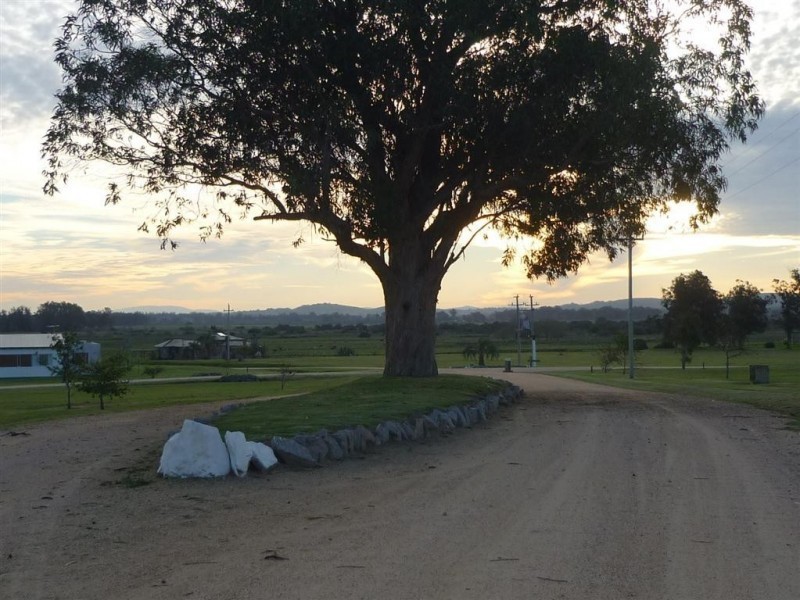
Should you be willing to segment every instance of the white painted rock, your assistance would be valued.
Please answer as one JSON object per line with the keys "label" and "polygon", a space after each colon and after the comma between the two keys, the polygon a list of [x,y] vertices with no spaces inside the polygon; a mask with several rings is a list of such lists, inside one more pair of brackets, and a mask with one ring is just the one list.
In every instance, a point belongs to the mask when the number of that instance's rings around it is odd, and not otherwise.
{"label": "white painted rock", "polygon": [[231,469],[236,476],[241,477],[246,476],[253,452],[251,447],[242,432],[226,432],[224,438],[229,456]]}
{"label": "white painted rock", "polygon": [[231,463],[228,451],[217,428],[187,419],[183,424],[181,431],[172,436],[166,443],[163,449],[158,473],[166,477],[177,477],[183,478],[194,477],[203,478],[227,476],[231,469]]}
{"label": "white painted rock", "polygon": [[278,461],[272,449],[268,446],[262,443],[252,442],[247,442],[251,449],[252,455],[251,462],[256,468],[262,471],[267,471],[277,465]]}

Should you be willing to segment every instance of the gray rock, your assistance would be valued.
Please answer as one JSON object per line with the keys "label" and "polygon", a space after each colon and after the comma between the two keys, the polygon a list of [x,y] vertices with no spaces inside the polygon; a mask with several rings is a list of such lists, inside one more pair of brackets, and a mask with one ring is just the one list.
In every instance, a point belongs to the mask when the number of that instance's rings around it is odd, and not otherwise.
{"label": "gray rock", "polygon": [[380,441],[381,444],[385,444],[390,440],[391,434],[388,427],[386,423],[381,423],[376,426],[374,434],[376,439]]}
{"label": "gray rock", "polygon": [[420,417],[416,417],[411,425],[413,429],[413,440],[419,440],[424,438],[425,434],[424,419]]}
{"label": "gray rock", "polygon": [[273,450],[269,447],[262,443],[258,443],[250,441],[248,444],[251,448],[252,456],[250,464],[260,471],[265,472],[275,467],[278,462]]}
{"label": "gray rock", "polygon": [[481,421],[481,413],[476,405],[472,405],[467,408],[467,411],[471,425],[474,425]]}
{"label": "gray rock", "polygon": [[345,457],[345,453],[334,436],[330,435],[326,435],[323,439],[325,443],[328,447],[327,455],[329,459],[338,461],[343,459]]}
{"label": "gray rock", "polygon": [[438,418],[439,428],[439,432],[447,434],[452,433],[455,429],[455,425],[448,414],[440,411]]}
{"label": "gray rock", "polygon": [[162,453],[158,472],[165,477],[224,477],[231,471],[231,464],[228,450],[217,428],[187,419],[183,424],[181,431],[170,438],[164,446]]}
{"label": "gray rock", "polygon": [[307,468],[311,468],[320,466],[308,449],[293,439],[284,438],[279,436],[275,436],[270,440],[269,444],[279,461],[291,467]]}
{"label": "gray rock", "polygon": [[366,442],[364,437],[363,432],[359,426],[355,428],[351,429],[351,438],[353,446],[352,445],[353,452],[357,452],[362,453],[366,450]]}
{"label": "gray rock", "polygon": [[523,394],[523,390],[519,386],[511,385],[504,389],[502,393],[502,397],[508,402],[511,403],[515,402],[521,398]]}
{"label": "gray rock", "polygon": [[456,427],[467,427],[469,423],[461,408],[462,407],[454,406],[449,408],[447,412]]}
{"label": "gray rock", "polygon": [[360,425],[355,428],[358,433],[359,433],[363,440],[364,450],[366,450],[368,446],[373,446],[378,445],[375,437],[371,431],[362,425]]}
{"label": "gray rock", "polygon": [[403,430],[400,424],[396,421],[388,421],[384,423],[390,434],[390,438],[396,441],[401,441],[404,439],[404,435]]}
{"label": "gray rock", "polygon": [[404,440],[414,440],[415,438],[414,436],[415,432],[413,427],[408,421],[404,421],[400,426],[402,431]]}
{"label": "gray rock", "polygon": [[335,439],[345,456],[347,456],[353,452],[353,447],[352,430],[348,429],[343,429],[333,433],[332,436]]}
{"label": "gray rock", "polygon": [[435,419],[428,415],[424,415],[422,418],[424,432],[426,434],[430,432],[438,432],[439,428],[438,422]]}
{"label": "gray rock", "polygon": [[316,462],[320,463],[327,458],[328,447],[323,438],[317,434],[313,435],[296,436],[294,440],[306,447]]}

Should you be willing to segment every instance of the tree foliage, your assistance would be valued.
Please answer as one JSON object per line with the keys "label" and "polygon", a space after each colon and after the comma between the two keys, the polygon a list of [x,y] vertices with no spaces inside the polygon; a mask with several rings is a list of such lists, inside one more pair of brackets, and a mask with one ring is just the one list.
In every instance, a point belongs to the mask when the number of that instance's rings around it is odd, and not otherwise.
{"label": "tree foliage", "polygon": [[[715,212],[725,181],[718,162],[732,140],[745,140],[764,110],[743,60],[749,45],[751,11],[742,0],[678,0],[668,5],[642,0],[477,0],[248,2],[237,0],[81,0],[77,12],[67,19],[55,50],[64,81],[42,151],[48,161],[45,190],[53,194],[73,163],[97,160],[120,166],[127,179],[110,183],[106,202],[117,203],[130,187],[156,197],[158,209],[140,228],[154,231],[172,248],[174,228],[195,221],[203,238],[221,235],[227,222],[239,215],[267,221],[304,221],[372,269],[382,283],[386,307],[387,375],[430,375],[436,372],[433,337],[436,301],[444,274],[487,226],[513,238],[530,236],[540,242],[520,258],[530,276],[554,278],[576,270],[592,251],[603,250],[614,257],[622,238],[642,233],[644,217],[673,200],[693,200],[700,222]],[[691,38],[692,29],[701,26],[717,34],[706,47]],[[503,261],[515,260],[510,246]]]}
{"label": "tree foliage", "polygon": [[114,399],[125,395],[128,391],[128,383],[124,378],[130,369],[127,358],[124,354],[116,353],[103,358],[92,364],[86,366],[81,376],[79,386],[82,391],[99,398],[101,411],[105,408],[105,398]]}
{"label": "tree foliage", "polygon": [[493,358],[495,359],[499,357],[499,351],[496,344],[493,341],[485,339],[479,339],[477,344],[470,344],[463,349],[462,354],[466,359],[478,358],[478,364],[481,368],[486,366],[486,358]]}
{"label": "tree foliage", "polygon": [[674,343],[681,353],[681,365],[683,369],[690,360],[693,351],[703,343],[713,345],[718,340],[720,322],[723,306],[722,300],[718,292],[713,288],[709,279],[698,269],[687,275],[682,274],[674,279],[670,288],[663,290],[662,302],[667,312],[664,318],[664,329],[665,341]]}
{"label": "tree foliage", "polygon": [[748,282],[737,280],[736,285],[723,297],[725,321],[724,331],[734,347],[739,348],[743,347],[746,339],[750,334],[764,331],[768,324],[767,307],[770,301],[763,296],[758,288]]}
{"label": "tree foliage", "polygon": [[737,280],[736,284],[723,298],[723,314],[721,315],[719,344],[725,354],[726,362],[726,379],[729,375],[730,359],[740,354],[744,351],[745,340],[750,334],[764,331],[768,324],[767,307],[769,300],[761,294],[760,290],[748,282]]}
{"label": "tree foliage", "polygon": [[49,301],[40,305],[35,314],[36,320],[42,329],[54,329],[58,331],[76,331],[81,329],[85,323],[85,313],[83,308],[77,304],[68,302],[58,301]]}
{"label": "tree foliage", "polygon": [[780,301],[781,307],[780,311],[782,324],[786,335],[786,344],[791,348],[793,341],[793,332],[800,328],[800,269],[795,268],[790,271],[790,277],[788,281],[777,279],[773,280],[774,289]]}
{"label": "tree foliage", "polygon": [[25,306],[11,307],[8,311],[4,310],[0,311],[0,331],[7,333],[30,332],[34,330],[34,318],[29,308]]}
{"label": "tree foliage", "polygon": [[59,378],[65,385],[67,393],[67,409],[71,409],[71,396],[72,386],[82,375],[86,366],[86,362],[80,350],[82,343],[75,332],[68,332],[52,336],[51,348],[56,352],[57,363],[48,367],[53,375]]}

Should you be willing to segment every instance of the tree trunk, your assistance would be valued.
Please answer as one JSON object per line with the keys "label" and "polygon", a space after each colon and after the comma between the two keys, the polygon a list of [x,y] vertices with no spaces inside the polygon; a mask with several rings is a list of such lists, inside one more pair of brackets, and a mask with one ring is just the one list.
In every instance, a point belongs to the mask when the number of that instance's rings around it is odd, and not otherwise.
{"label": "tree trunk", "polygon": [[391,265],[389,275],[381,278],[385,302],[385,325],[386,331],[384,376],[419,377],[432,377],[438,374],[435,352],[436,320],[436,307],[444,269],[424,260],[403,260],[396,256]]}

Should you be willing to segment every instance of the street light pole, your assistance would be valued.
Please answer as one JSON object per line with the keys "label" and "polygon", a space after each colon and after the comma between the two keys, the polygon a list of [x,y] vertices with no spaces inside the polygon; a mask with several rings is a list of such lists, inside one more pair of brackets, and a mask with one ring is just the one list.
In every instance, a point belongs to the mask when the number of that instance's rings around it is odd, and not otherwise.
{"label": "street light pole", "polygon": [[628,240],[628,345],[629,367],[629,378],[634,379],[635,360],[634,359],[634,346],[633,309],[633,290],[632,267],[633,263],[632,259],[633,241],[632,235],[629,234]]}
{"label": "street light pole", "polygon": [[538,361],[537,356],[536,337],[534,327],[534,305],[533,296],[531,295],[529,296],[530,304],[530,327],[531,349],[531,367],[536,367]]}
{"label": "street light pole", "polygon": [[521,359],[521,326],[519,302],[519,295],[515,295],[516,305],[516,326],[517,348],[517,366],[522,366]]}

